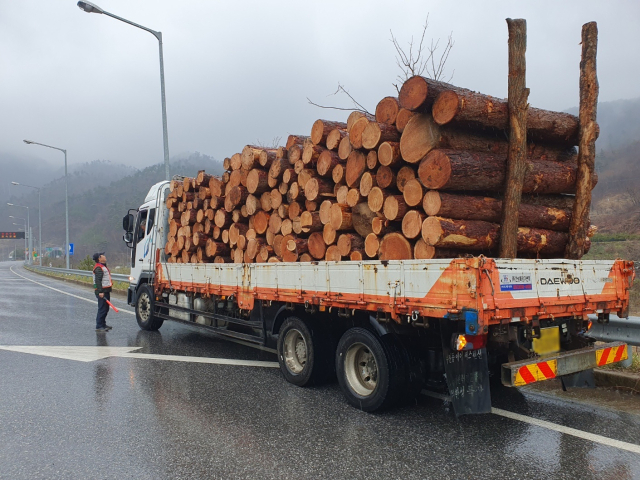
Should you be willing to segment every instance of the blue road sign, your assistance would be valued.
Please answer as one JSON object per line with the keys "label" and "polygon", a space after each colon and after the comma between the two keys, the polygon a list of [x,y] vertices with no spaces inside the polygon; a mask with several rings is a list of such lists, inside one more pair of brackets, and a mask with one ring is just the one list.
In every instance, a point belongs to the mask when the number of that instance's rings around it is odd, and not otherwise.
{"label": "blue road sign", "polygon": [[69,243],[69,255],[74,255],[74,245],[73,243]]}

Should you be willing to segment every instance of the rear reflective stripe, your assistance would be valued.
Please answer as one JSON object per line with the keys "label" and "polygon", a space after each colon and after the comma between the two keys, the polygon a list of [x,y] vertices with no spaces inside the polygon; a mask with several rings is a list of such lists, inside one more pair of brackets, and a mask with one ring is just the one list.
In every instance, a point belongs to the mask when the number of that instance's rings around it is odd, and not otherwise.
{"label": "rear reflective stripe", "polygon": [[617,348],[617,352],[614,359],[613,363],[621,361],[622,359],[623,354],[626,352],[626,347],[622,346],[620,347],[615,347]]}
{"label": "rear reflective stripe", "polygon": [[537,364],[538,367],[540,371],[547,379],[553,378],[557,377],[555,372],[547,362],[542,362]]}
{"label": "rear reflective stripe", "polygon": [[525,384],[527,384],[535,382],[536,380],[532,373],[529,369],[528,366],[524,366],[520,368],[518,372],[520,376],[521,376],[524,383]]}
{"label": "rear reflective stripe", "polygon": [[611,347],[604,349],[601,351],[600,358],[598,362],[598,366],[602,366],[608,364],[607,360],[609,356],[611,349]]}

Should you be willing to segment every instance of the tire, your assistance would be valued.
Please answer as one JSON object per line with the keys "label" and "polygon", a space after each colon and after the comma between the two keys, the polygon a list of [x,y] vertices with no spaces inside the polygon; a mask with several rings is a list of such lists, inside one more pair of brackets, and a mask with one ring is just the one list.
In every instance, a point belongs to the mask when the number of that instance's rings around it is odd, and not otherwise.
{"label": "tire", "polygon": [[142,330],[151,331],[157,331],[162,325],[164,320],[153,315],[154,311],[154,295],[151,287],[145,284],[138,289],[135,310],[137,323]]}
{"label": "tire", "polygon": [[311,322],[307,323],[296,317],[289,317],[284,322],[279,331],[277,345],[278,359],[281,371],[287,382],[303,387],[325,382],[333,371],[332,361],[333,351],[328,351],[330,345],[327,334],[320,328],[315,328]]}
{"label": "tire", "polygon": [[335,357],[337,378],[343,393],[349,403],[355,407],[367,412],[372,412],[389,408],[396,403],[406,384],[406,368],[396,349],[388,340],[379,337],[367,329],[356,327],[347,330],[339,341]]}

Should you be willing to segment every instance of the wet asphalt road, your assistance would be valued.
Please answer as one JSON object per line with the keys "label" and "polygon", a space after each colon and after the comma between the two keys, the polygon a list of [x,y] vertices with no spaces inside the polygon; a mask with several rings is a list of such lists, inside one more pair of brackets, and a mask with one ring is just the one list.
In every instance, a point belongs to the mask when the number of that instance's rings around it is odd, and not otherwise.
{"label": "wet asphalt road", "polygon": [[[0,479],[82,479],[293,478],[363,479],[368,478],[598,478],[640,478],[640,454],[492,414],[457,418],[437,399],[423,397],[414,405],[375,415],[354,410],[343,399],[336,384],[302,390],[287,383],[276,368],[220,365],[113,357],[85,362],[0,350]],[[49,289],[13,274],[10,269],[25,277],[87,299],[94,299],[92,290],[27,272],[19,263],[0,263],[0,345],[141,347],[141,353],[269,361],[277,361],[274,354],[225,341],[191,327],[166,322],[159,332],[140,332],[132,314],[110,312],[107,322],[115,329],[106,335],[94,333],[96,305]],[[510,389],[492,390],[494,407],[640,446],[640,416],[576,404]],[[113,303],[122,310],[130,310],[122,297],[114,296]]]}

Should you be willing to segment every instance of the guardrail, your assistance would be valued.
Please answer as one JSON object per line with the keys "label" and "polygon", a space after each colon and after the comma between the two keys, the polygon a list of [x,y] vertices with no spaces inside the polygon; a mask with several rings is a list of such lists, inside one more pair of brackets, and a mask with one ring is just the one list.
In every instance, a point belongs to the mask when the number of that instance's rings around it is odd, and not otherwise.
{"label": "guardrail", "polygon": [[[66,274],[71,275],[77,275],[81,276],[92,277],[92,271],[73,269],[69,269],[49,267],[44,267],[33,265],[31,265],[30,268],[37,270],[47,271]],[[125,282],[129,283],[129,275],[119,274],[111,274],[112,280],[115,281]]]}
{"label": "guardrail", "polygon": [[608,323],[598,323],[596,315],[589,315],[593,323],[592,329],[588,332],[588,336],[597,340],[609,342],[616,341],[621,341],[634,346],[640,346],[640,317],[635,317],[621,318],[612,314]]}

